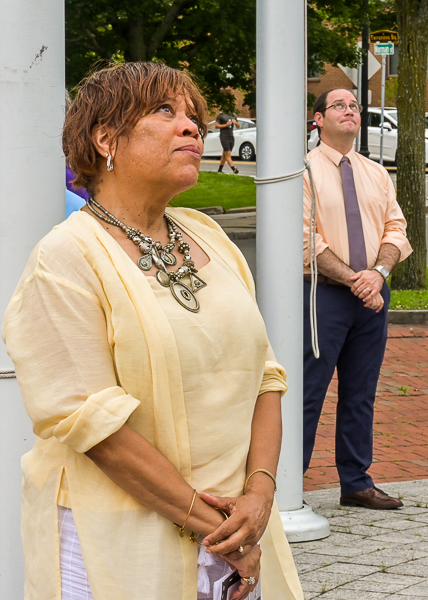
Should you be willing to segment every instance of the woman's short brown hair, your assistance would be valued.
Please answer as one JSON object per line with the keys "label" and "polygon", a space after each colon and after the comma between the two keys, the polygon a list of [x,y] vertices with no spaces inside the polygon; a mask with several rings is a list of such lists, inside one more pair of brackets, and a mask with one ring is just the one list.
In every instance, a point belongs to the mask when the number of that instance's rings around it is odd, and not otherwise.
{"label": "woman's short brown hair", "polygon": [[99,169],[99,154],[95,148],[92,139],[92,132],[95,125],[102,125],[111,130],[111,149],[114,149],[120,136],[127,135],[142,116],[152,113],[168,98],[183,95],[197,118],[201,135],[206,135],[205,117],[206,113],[206,104],[197,86],[187,73],[169,67],[161,63],[149,62],[135,62],[115,65],[98,71],[87,77],[78,87],[78,94],[68,110],[63,131],[62,143],[67,164],[76,176],[73,184],[77,187],[86,187],[92,194],[94,181]]}

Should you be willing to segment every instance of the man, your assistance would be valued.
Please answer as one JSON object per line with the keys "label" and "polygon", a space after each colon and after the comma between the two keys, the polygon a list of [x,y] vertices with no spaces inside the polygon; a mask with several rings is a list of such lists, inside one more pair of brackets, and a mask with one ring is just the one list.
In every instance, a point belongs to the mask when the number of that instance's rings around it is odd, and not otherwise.
{"label": "man", "polygon": [[240,128],[240,124],[236,117],[232,117],[224,113],[220,113],[216,118],[215,127],[220,129],[220,141],[223,151],[218,170],[218,172],[222,172],[225,164],[227,162],[231,168],[234,174],[238,174],[240,172],[235,167],[231,157],[231,151],[233,150],[234,142],[233,128],[235,124],[238,129]]}
{"label": "man", "polygon": [[399,508],[403,503],[376,488],[367,471],[372,462],[374,405],[377,383],[386,345],[389,291],[386,281],[397,262],[405,259],[412,251],[405,234],[406,222],[396,200],[392,182],[385,168],[353,151],[353,142],[360,128],[360,108],[354,95],[345,89],[334,89],[323,93],[314,103],[314,117],[320,133],[321,145],[309,153],[317,196],[316,235],[314,247],[319,272],[317,288],[317,315],[320,358],[315,358],[312,348],[309,308],[310,284],[309,228],[311,205],[311,190],[308,175],[305,175],[304,208],[305,215],[304,232],[305,325],[304,338],[304,471],[308,468],[315,441],[316,431],[326,393],[336,366],[338,377],[338,395],[335,454],[341,489],[340,504],[347,506],[359,506],[376,509]]}

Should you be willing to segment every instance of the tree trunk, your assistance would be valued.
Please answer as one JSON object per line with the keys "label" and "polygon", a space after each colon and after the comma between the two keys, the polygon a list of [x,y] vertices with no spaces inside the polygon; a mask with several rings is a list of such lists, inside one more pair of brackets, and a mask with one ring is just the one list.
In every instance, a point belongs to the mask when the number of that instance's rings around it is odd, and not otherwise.
{"label": "tree trunk", "polygon": [[426,161],[425,142],[425,119],[428,41],[428,0],[396,0],[396,4],[399,41],[398,85],[397,98],[398,120],[397,171],[397,198],[408,224],[407,234],[414,253],[397,267],[392,276],[392,288],[397,289],[422,289],[426,287],[427,245],[426,247],[426,202],[425,165]]}

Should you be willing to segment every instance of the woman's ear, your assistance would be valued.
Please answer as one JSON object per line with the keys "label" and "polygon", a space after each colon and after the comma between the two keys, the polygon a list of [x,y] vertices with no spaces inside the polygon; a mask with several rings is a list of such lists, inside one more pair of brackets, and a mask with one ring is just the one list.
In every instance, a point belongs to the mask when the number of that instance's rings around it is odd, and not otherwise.
{"label": "woman's ear", "polygon": [[95,148],[101,156],[106,157],[111,153],[111,142],[110,135],[108,131],[105,126],[99,125],[94,125],[92,132],[92,140]]}

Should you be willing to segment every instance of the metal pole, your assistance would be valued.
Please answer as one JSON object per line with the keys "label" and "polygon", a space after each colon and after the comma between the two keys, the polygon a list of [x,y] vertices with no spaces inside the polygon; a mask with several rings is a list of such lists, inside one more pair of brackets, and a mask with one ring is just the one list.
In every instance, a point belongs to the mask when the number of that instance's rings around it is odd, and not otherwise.
{"label": "metal pole", "polygon": [[[302,225],[304,136],[301,131],[307,104],[304,96],[305,0],[257,0],[257,117],[258,121],[257,190],[257,279],[258,301],[265,320],[269,337],[278,360],[287,369],[289,390],[285,396],[283,406],[284,414],[282,450],[278,472],[278,490],[277,499],[285,531],[291,541],[314,540],[330,535],[328,521],[312,512],[311,507],[302,504],[303,475],[302,471],[303,407],[303,229]],[[287,141],[285,145],[278,131],[286,132]],[[291,179],[277,180],[285,175],[291,175]],[[284,24],[289,25],[284,36]],[[263,182],[273,178],[273,183]]]}
{"label": "metal pole", "polygon": [[362,31],[362,62],[361,85],[361,103],[363,106],[363,110],[361,116],[360,145],[360,153],[367,158],[369,157],[368,136],[368,82],[369,38],[368,11],[368,0],[364,0],[365,12],[364,16],[365,20]]}
{"label": "metal pole", "polygon": [[[360,105],[362,103],[361,98],[361,93],[362,73],[362,69],[361,54],[360,57],[360,61],[358,66],[357,75],[357,100]],[[360,151],[361,133],[360,129],[359,131],[356,138],[355,145],[355,151],[358,152]]]}
{"label": "metal pole", "polygon": [[[64,161],[60,145],[60,136],[63,119],[65,85],[64,74],[64,15],[63,2],[56,0],[0,0],[0,152],[0,198],[2,222],[0,233],[0,315],[1,319],[32,249],[40,238],[49,231],[52,226],[65,218],[65,184]],[[31,448],[33,441],[30,422],[24,411],[16,378],[0,379],[0,478],[2,487],[0,497],[0,598],[7,600],[22,600],[24,583],[22,554],[20,538],[20,490],[22,477],[20,467],[21,456]],[[3,345],[0,341],[0,368],[1,372],[14,369]]]}
{"label": "metal pole", "polygon": [[386,56],[382,54],[382,72],[381,95],[381,123],[380,128],[381,126],[380,149],[380,164],[383,165],[383,158],[384,136],[384,119],[385,97],[385,89],[386,67]]}

